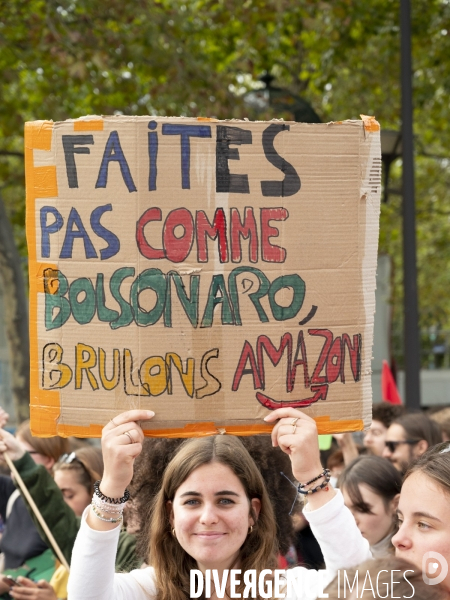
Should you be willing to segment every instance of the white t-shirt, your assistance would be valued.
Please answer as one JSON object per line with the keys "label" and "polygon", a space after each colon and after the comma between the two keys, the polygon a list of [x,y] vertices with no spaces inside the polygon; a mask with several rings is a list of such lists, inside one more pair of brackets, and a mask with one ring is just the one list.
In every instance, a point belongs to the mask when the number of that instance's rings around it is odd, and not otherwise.
{"label": "white t-shirt", "polygon": [[[151,600],[156,598],[156,589],[154,581],[154,569],[150,567],[123,574],[115,574],[115,557],[120,527],[107,531],[95,531],[86,524],[86,515],[88,508],[85,512],[73,551],[68,588],[68,599],[73,600]],[[332,581],[338,569],[352,568],[371,557],[368,541],[363,538],[350,511],[345,507],[341,492],[337,490],[336,496],[326,504],[314,511],[309,511],[307,506],[303,511],[320,546],[325,560],[326,570],[323,576],[324,586]],[[297,567],[290,570],[290,577],[296,577],[299,583],[304,580],[309,570],[303,567]],[[286,600],[310,600],[311,596],[304,591],[297,590],[290,596],[286,596]]]}

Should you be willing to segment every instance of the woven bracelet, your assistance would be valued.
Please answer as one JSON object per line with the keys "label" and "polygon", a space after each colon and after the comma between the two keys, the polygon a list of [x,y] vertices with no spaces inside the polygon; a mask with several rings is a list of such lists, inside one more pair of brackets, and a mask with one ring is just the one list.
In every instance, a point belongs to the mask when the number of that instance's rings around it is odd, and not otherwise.
{"label": "woven bracelet", "polygon": [[100,486],[101,481],[99,480],[94,483],[94,487],[95,495],[102,499],[102,500],[111,504],[122,504],[128,501],[130,497],[130,494],[127,488],[122,498],[112,498],[107,496],[102,493],[99,486]]}
{"label": "woven bracelet", "polygon": [[102,515],[92,504],[91,506],[92,510],[95,516],[99,519],[104,522],[112,523],[114,524],[123,521],[123,516],[121,515],[117,518],[107,518]]}

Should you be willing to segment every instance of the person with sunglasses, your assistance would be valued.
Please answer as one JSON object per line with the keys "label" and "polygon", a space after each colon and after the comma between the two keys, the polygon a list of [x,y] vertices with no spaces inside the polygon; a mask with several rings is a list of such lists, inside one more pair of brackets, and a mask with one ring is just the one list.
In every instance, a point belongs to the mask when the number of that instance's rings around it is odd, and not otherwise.
{"label": "person with sunglasses", "polygon": [[388,429],[386,436],[383,457],[388,459],[394,466],[399,471],[404,474],[412,462],[419,457],[424,454],[427,449],[442,441],[442,435],[438,424],[422,413],[412,413],[403,416],[395,420]]}
{"label": "person with sunglasses", "polygon": [[405,407],[402,405],[394,405],[389,402],[384,401],[373,405],[372,410],[372,422],[369,428],[365,433],[364,437],[363,444],[368,453],[377,456],[382,456],[384,451],[386,436],[388,429],[394,420],[402,416],[405,412]]}

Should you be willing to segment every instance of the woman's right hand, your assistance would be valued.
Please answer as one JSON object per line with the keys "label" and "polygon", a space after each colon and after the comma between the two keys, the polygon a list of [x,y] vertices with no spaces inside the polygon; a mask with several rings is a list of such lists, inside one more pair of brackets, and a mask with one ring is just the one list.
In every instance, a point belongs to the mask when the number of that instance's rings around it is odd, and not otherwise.
{"label": "woman's right hand", "polygon": [[[18,460],[23,457],[26,451],[18,440],[10,433],[4,429],[0,429],[0,454],[3,455],[4,452],[8,452],[9,457],[14,461]],[[4,458],[2,456],[0,458]]]}
{"label": "woman's right hand", "polygon": [[104,464],[104,472],[100,488],[103,494],[112,498],[118,498],[122,497],[133,476],[134,461],[141,451],[144,435],[139,422],[151,419],[155,415],[153,411],[135,409],[120,414],[110,421],[102,430],[102,448]]}
{"label": "woman's right hand", "polygon": [[58,600],[55,592],[52,586],[46,580],[41,580],[37,583],[25,577],[18,577],[17,581],[21,585],[13,586],[9,592],[10,596],[16,600]]}

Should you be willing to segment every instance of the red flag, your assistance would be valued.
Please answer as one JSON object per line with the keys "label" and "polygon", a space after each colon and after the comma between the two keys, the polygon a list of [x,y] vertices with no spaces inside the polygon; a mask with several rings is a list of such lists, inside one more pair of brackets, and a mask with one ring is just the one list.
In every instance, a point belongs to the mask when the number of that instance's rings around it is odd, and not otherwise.
{"label": "red flag", "polygon": [[382,400],[389,402],[392,404],[403,404],[397,388],[395,381],[388,363],[386,360],[383,360],[381,382]]}

